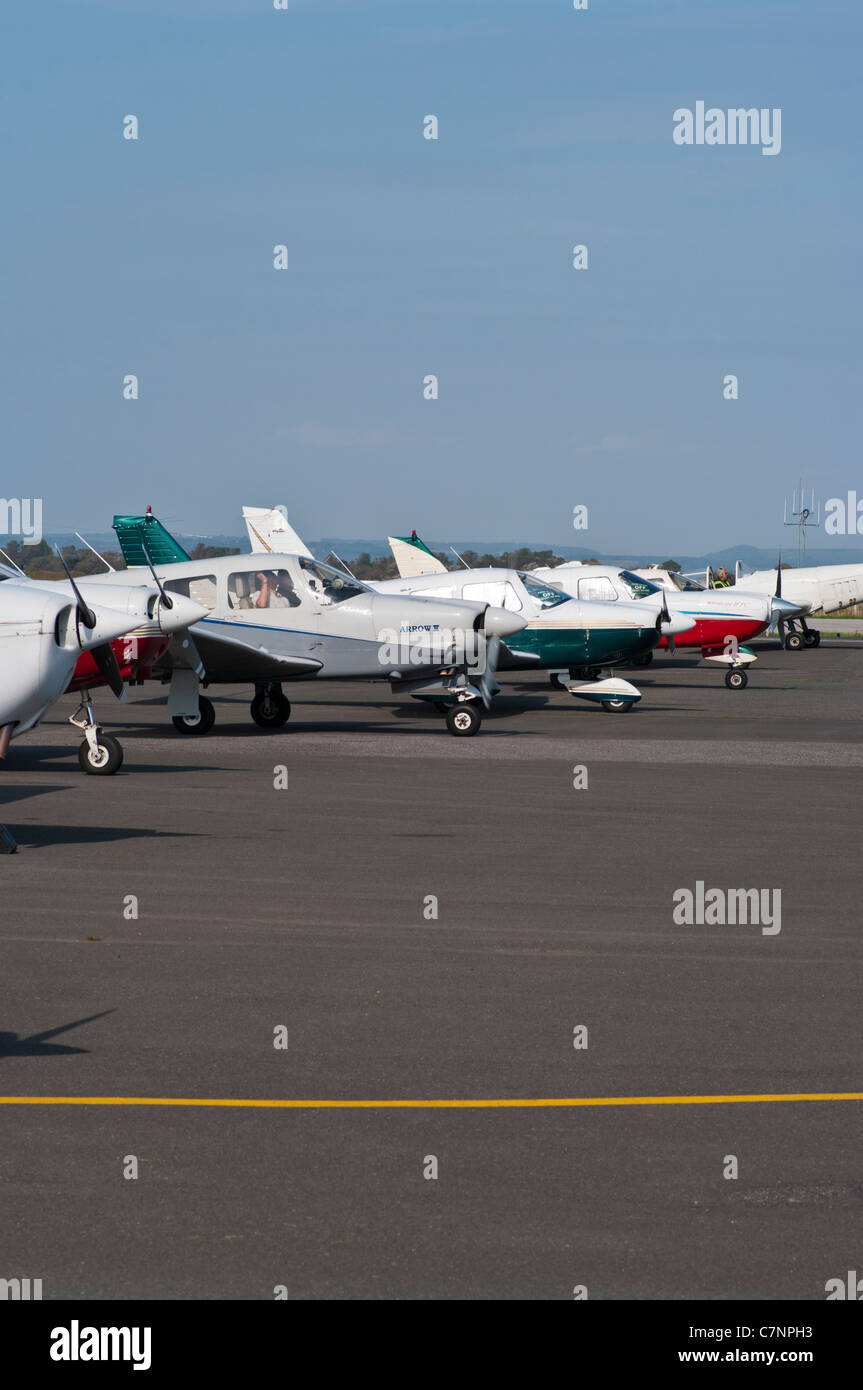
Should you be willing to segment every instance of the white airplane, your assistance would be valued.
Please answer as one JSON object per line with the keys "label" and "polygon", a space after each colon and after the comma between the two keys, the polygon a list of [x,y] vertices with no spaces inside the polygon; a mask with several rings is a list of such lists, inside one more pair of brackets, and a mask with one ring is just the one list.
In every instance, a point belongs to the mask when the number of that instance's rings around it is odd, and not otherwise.
{"label": "white airplane", "polygon": [[[260,728],[279,729],[289,721],[292,706],[282,690],[283,681],[386,680],[394,690],[442,705],[449,732],[458,737],[477,733],[492,695],[494,663],[502,641],[525,627],[525,618],[486,602],[456,602],[377,593],[343,573],[315,560],[304,546],[301,553],[274,551],[259,538],[255,554],[192,559],[149,510],[145,515],[115,516],[114,525],[128,569],[89,581],[95,586],[140,583],[141,569],[148,569],[160,592],[176,599],[183,595],[203,605],[203,615],[173,641],[161,674],[171,681],[167,711],[179,733],[204,736],[215,724],[213,703],[200,693],[200,685],[249,682],[255,690],[249,713]],[[285,519],[276,512],[282,538]]]}
{"label": "white airplane", "polygon": [[[115,687],[119,672],[110,644],[130,629],[128,612],[85,603],[80,594],[69,595],[24,579],[5,566],[0,566],[0,763],[6,756],[11,740],[32,729],[66,689],[82,652],[91,652],[105,669],[107,677]],[[18,845],[6,827],[0,827],[0,853],[14,853]],[[125,694],[120,678],[120,695]]]}
{"label": "white airplane", "polygon": [[82,705],[69,721],[85,734],[79,749],[79,761],[85,772],[105,775],[116,771],[122,762],[123,752],[117,740],[102,733],[94,718],[88,690],[74,680],[76,669],[86,653],[93,684],[107,684],[119,699],[125,699],[125,687],[112,643],[137,633],[171,632],[184,628],[207,611],[184,597],[165,605],[157,588],[146,585],[95,584],[87,580],[35,581],[0,564],[0,761],[6,756],[10,741],[33,728],[53,703],[71,686],[82,691]]}
{"label": "white airplane", "polygon": [[[679,635],[693,627],[692,619],[669,614],[662,594],[643,604],[571,601],[559,587],[507,567],[448,570],[414,534],[411,538],[389,538],[401,576],[397,579],[370,582],[370,587],[379,594],[409,594],[420,597],[490,603],[524,618],[525,629],[500,649],[498,665],[501,670],[529,669],[550,671],[554,681],[574,696],[599,704],[607,712],[628,712],[642,696],[634,685],[610,674],[613,666],[651,652],[663,631]],[[281,520],[279,512],[256,509],[253,526],[245,512],[252,548],[271,547]]]}
{"label": "white airplane", "polygon": [[[802,610],[800,616],[787,621],[788,633],[783,634],[784,621],[780,623],[780,634],[784,636],[784,646],[796,651],[804,646],[813,647],[820,645],[820,632],[807,626],[804,615],[830,614],[863,603],[863,563],[831,566],[789,567],[781,570],[781,593],[784,598],[800,605]],[[739,588],[762,594],[773,591],[770,585],[775,585],[776,571],[752,571],[739,560],[735,567],[735,590]]]}
{"label": "white airplane", "polygon": [[[699,649],[702,658],[726,669],[725,682],[729,689],[743,689],[748,683],[747,667],[757,659],[757,655],[741,643],[763,632],[778,621],[788,621],[806,611],[783,596],[774,571],[772,589],[764,593],[732,588],[708,589],[694,578],[677,574],[656,566],[631,571],[612,566],[595,565],[574,561],[551,567],[543,567],[531,572],[559,585],[568,593],[581,598],[649,602],[655,603],[657,594],[663,594],[673,617],[689,619],[689,629],[681,633],[664,632],[659,646],[673,652],[676,648]],[[651,653],[637,659],[636,664],[648,664],[652,657]]]}

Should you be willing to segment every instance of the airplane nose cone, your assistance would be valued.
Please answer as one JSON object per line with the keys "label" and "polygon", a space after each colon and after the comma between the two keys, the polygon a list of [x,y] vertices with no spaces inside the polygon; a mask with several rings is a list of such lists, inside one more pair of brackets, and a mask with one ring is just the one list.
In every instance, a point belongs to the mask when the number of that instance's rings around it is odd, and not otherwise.
{"label": "airplane nose cone", "polygon": [[167,635],[187,628],[207,615],[208,611],[204,606],[181,594],[170,593],[171,609],[166,608],[164,601],[160,599],[158,605],[159,625],[162,632]]}
{"label": "airplane nose cone", "polygon": [[679,636],[695,627],[695,619],[681,613],[673,612],[669,616],[669,621],[662,621],[662,631],[665,636]]}
{"label": "airplane nose cone", "polygon": [[504,638],[512,635],[522,630],[526,625],[526,619],[515,613],[501,607],[489,606],[485,613],[484,626],[487,635]]}
{"label": "airplane nose cone", "polygon": [[804,615],[811,610],[811,604],[807,602],[795,603],[783,598],[774,597],[771,600],[771,613],[774,618],[783,619],[788,619]]}

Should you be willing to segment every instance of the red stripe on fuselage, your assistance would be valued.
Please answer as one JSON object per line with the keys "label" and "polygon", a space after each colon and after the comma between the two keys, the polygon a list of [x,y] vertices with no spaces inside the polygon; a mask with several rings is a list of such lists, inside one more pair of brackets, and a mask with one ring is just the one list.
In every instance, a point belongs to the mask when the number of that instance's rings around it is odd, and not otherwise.
{"label": "red stripe on fuselage", "polygon": [[[711,648],[722,647],[726,639],[733,636],[738,642],[748,640],[762,632],[767,628],[770,619],[760,620],[752,618],[726,617],[722,618],[695,618],[695,627],[674,638],[675,648]],[[664,636],[659,644],[660,648],[668,648],[668,639]]]}

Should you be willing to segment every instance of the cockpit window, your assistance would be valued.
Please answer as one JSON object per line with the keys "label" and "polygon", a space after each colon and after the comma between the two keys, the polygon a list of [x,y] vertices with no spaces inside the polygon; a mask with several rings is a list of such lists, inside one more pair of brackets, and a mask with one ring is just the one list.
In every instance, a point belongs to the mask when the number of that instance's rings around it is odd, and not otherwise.
{"label": "cockpit window", "polygon": [[550,608],[568,600],[569,596],[554,585],[543,583],[527,573],[519,572],[519,576],[527,591],[533,599],[539,603],[542,608]]}
{"label": "cockpit window", "polygon": [[249,570],[228,575],[228,600],[231,608],[244,610],[270,608],[297,608],[301,603],[288,570],[281,569]]}
{"label": "cockpit window", "polygon": [[320,562],[300,557],[299,564],[303,573],[303,578],[315,598],[323,605],[335,604],[368,591],[367,586],[353,579],[348,575]]}
{"label": "cockpit window", "polygon": [[634,599],[638,599],[661,592],[659,586],[629,571],[624,570],[620,572],[619,577],[630,596]]}
{"label": "cockpit window", "polygon": [[615,601],[619,597],[612,582],[607,576],[595,575],[579,579],[578,586],[578,596],[580,600],[603,601]]}
{"label": "cockpit window", "polygon": [[164,583],[164,588],[168,591],[191,598],[212,611],[216,607],[217,593],[217,583],[215,574],[202,574],[188,578],[169,580]]}
{"label": "cockpit window", "polygon": [[694,579],[677,572],[670,571],[666,571],[669,583],[672,587],[681,592],[696,592],[703,591],[705,586]]}

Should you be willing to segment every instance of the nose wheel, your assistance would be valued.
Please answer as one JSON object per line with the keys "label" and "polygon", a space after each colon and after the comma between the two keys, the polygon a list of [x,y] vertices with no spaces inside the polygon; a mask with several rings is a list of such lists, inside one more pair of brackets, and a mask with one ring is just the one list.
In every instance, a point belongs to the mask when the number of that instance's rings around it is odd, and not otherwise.
{"label": "nose wheel", "polygon": [[725,673],[725,683],[728,688],[734,690],[742,689],[746,687],[748,683],[748,675],[745,670],[732,668]]}
{"label": "nose wheel", "polygon": [[88,775],[111,776],[118,771],[123,762],[124,756],[122,746],[118,740],[112,736],[104,734],[96,722],[89,693],[84,691],[79,709],[68,720],[73,726],[82,730],[85,736],[78,748],[78,758],[81,769]]}

